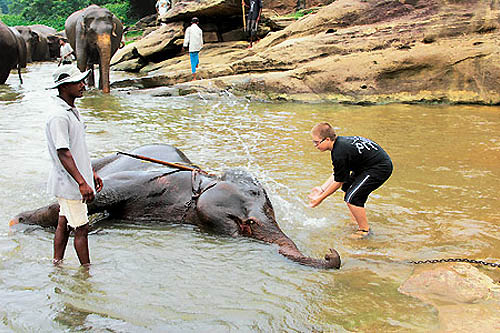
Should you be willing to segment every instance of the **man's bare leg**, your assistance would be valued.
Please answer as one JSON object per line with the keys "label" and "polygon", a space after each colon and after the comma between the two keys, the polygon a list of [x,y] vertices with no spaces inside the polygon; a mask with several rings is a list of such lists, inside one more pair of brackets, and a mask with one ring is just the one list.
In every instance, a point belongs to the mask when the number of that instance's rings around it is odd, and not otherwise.
{"label": "man's bare leg", "polygon": [[354,217],[358,225],[358,231],[351,235],[352,238],[356,238],[360,239],[365,237],[368,236],[368,232],[370,229],[367,220],[365,208],[363,207],[356,206],[349,203],[347,203],[350,212]]}
{"label": "man's bare leg", "polygon": [[350,209],[349,210],[350,219],[353,224],[357,224],[357,222],[355,218]]}
{"label": "man's bare leg", "polygon": [[67,227],[67,219],[63,216],[59,216],[58,220],[58,224],[56,230],[54,240],[54,261],[53,259],[54,264],[60,263],[64,257],[65,250],[68,242],[70,232]]}
{"label": "man's bare leg", "polygon": [[74,246],[81,265],[86,265],[90,264],[88,244],[88,236],[89,224],[86,224],[77,228],[74,233],[75,234],[74,239]]}

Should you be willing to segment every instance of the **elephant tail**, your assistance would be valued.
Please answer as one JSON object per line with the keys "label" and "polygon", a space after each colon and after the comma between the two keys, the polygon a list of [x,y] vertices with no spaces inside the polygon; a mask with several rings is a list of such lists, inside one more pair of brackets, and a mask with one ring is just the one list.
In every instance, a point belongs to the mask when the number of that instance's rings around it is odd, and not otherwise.
{"label": "elephant tail", "polygon": [[23,84],[23,82],[21,74],[21,65],[20,60],[18,64],[17,63],[18,74],[20,82],[20,84]]}

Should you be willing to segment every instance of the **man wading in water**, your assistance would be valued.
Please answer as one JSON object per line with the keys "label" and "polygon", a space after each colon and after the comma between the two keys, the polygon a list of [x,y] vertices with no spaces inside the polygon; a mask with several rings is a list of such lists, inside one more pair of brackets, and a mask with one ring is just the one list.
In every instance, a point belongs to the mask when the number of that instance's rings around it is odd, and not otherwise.
{"label": "man wading in water", "polygon": [[59,93],[54,99],[52,106],[52,113],[49,117],[46,124],[46,134],[49,153],[53,164],[48,181],[47,191],[56,197],[60,207],[58,222],[54,240],[54,264],[58,264],[63,260],[66,247],[71,230],[74,230],[74,246],[81,264],[86,266],[90,264],[88,245],[88,227],[87,204],[95,199],[94,186],[98,193],[102,188],[103,184],[101,179],[93,170],[85,139],[85,125],[74,103],[75,99],[82,97],[85,87],[84,79],[89,75],[90,71],[82,73],[75,66],[63,65],[53,73],[54,85],[50,88],[57,88]]}
{"label": "man wading in water", "polygon": [[364,206],[370,193],[382,185],[392,174],[393,166],[390,157],[378,144],[368,139],[357,136],[337,136],[330,124],[326,123],[318,123],[311,131],[312,141],[315,147],[322,152],[330,150],[334,172],[323,185],[314,187],[309,195],[310,202],[309,206],[313,208],[317,206],[326,198],[341,188],[345,193],[344,199],[350,211],[351,219],[358,224],[358,230],[350,236],[355,239],[362,239],[369,235],[370,229],[368,223]]}

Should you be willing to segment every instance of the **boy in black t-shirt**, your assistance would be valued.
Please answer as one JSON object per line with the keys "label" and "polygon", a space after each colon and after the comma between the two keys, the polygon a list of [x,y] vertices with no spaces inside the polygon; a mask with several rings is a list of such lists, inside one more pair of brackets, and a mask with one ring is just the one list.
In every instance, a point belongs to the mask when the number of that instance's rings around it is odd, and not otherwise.
{"label": "boy in black t-shirt", "polygon": [[344,200],[347,204],[352,218],[358,225],[358,230],[350,237],[357,239],[365,238],[369,233],[370,229],[367,220],[364,206],[370,193],[382,185],[392,174],[393,166],[390,157],[378,144],[368,139],[357,136],[337,136],[330,124],[326,123],[320,123],[311,129],[311,134],[315,147],[321,151],[330,150],[334,172],[323,185],[314,187],[309,195],[310,202],[309,206],[313,208],[317,206],[327,197],[334,193],[340,188],[345,192]]}

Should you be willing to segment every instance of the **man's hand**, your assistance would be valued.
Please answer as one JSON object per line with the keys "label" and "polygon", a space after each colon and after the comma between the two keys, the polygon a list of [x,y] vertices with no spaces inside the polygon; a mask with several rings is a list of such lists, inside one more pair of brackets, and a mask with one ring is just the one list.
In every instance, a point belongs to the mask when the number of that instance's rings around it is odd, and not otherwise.
{"label": "man's hand", "polygon": [[83,182],[83,183],[79,185],[79,190],[82,196],[82,202],[85,203],[89,203],[93,201],[95,197],[93,189],[85,182]]}
{"label": "man's hand", "polygon": [[94,172],[94,180],[96,192],[98,193],[102,190],[103,186],[103,182],[101,178],[98,175],[98,174]]}
{"label": "man's hand", "polygon": [[309,207],[313,208],[317,206],[322,202],[324,198],[321,197],[324,191],[322,190],[320,186],[317,186],[312,189],[310,194],[308,196],[309,200],[310,199],[309,203]]}

